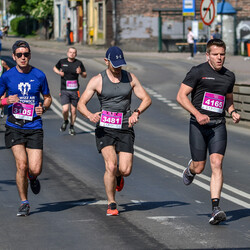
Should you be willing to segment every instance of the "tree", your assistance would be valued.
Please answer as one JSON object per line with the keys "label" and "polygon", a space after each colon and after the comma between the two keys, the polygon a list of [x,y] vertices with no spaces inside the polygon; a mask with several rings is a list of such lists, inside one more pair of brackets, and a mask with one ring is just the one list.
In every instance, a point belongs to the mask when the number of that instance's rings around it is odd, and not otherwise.
{"label": "tree", "polygon": [[31,16],[36,19],[41,23],[43,28],[45,29],[45,36],[46,40],[48,38],[48,34],[49,22],[52,19],[53,15],[53,0],[9,0],[10,4],[9,10],[10,14],[21,15],[23,15],[27,17]]}

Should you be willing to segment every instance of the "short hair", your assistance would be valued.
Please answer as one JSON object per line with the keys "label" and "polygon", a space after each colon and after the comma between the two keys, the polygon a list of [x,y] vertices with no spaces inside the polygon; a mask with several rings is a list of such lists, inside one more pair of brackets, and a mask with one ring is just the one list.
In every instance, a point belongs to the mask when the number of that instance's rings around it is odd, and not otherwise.
{"label": "short hair", "polygon": [[210,53],[211,49],[211,46],[223,47],[226,52],[226,45],[223,40],[219,39],[212,39],[207,42],[206,51],[208,53]]}

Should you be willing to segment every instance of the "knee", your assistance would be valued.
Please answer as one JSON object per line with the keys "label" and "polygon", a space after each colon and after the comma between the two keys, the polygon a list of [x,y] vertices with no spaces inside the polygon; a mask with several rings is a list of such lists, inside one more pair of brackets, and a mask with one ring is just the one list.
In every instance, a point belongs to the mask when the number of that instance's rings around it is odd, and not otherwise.
{"label": "knee", "polygon": [[192,162],[192,166],[191,171],[195,173],[196,174],[201,174],[203,171],[205,167],[205,162]]}
{"label": "knee", "polygon": [[132,170],[132,166],[126,166],[128,167],[119,169],[119,173],[120,172],[122,176],[127,177],[131,174]]}
{"label": "knee", "polygon": [[16,166],[17,168],[17,170],[18,172],[23,174],[24,175],[25,175],[28,169],[28,166],[26,162],[22,161],[23,162],[17,162]]}
{"label": "knee", "polygon": [[212,158],[214,159],[210,159],[210,163],[212,171],[222,171],[222,160],[217,158]]}
{"label": "knee", "polygon": [[112,163],[107,163],[106,166],[106,171],[107,173],[112,175],[115,176],[117,171],[117,165]]}

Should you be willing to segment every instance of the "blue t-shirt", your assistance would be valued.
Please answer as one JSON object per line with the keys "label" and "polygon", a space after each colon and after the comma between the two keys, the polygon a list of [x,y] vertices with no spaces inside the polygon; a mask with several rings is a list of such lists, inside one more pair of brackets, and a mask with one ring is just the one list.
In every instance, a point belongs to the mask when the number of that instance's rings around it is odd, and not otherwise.
{"label": "blue t-shirt", "polygon": [[[20,73],[15,66],[9,70],[4,73],[0,79],[0,97],[8,90],[8,95],[13,95],[17,94],[19,98],[21,103],[33,104],[34,107],[39,106],[40,98],[40,93],[43,95],[49,95],[50,92],[47,80],[45,74],[40,70],[36,68],[32,67],[29,73]],[[6,121],[6,125],[12,127],[20,129],[42,129],[42,119],[37,117],[35,110],[34,111],[33,121],[25,123],[22,127],[8,121],[9,118],[12,114],[12,104],[8,106],[8,116]]]}

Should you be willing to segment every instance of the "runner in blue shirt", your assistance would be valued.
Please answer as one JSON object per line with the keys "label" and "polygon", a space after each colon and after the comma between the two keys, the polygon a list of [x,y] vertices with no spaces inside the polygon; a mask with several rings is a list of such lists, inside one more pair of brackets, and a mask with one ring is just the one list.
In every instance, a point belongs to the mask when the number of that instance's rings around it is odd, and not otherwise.
{"label": "runner in blue shirt", "polygon": [[[41,116],[50,106],[52,101],[46,77],[43,72],[29,64],[31,57],[30,45],[25,41],[19,41],[21,40],[15,42],[12,48],[13,52],[12,57],[16,62],[16,66],[4,73],[0,79],[0,96],[4,94],[7,90],[10,96],[18,97],[19,102],[12,102],[8,107],[8,116],[6,122],[5,144],[7,148],[11,148],[15,159],[17,168],[16,181],[19,194],[21,200],[21,204],[18,210],[17,216],[28,216],[30,208],[27,194],[28,192],[28,178],[30,181],[30,187],[34,194],[38,194],[40,191],[40,183],[37,177],[42,172],[43,144],[43,133]],[[6,100],[2,100],[1,105],[8,105],[10,102],[9,98]],[[40,99],[40,94],[44,97],[43,106]]]}

